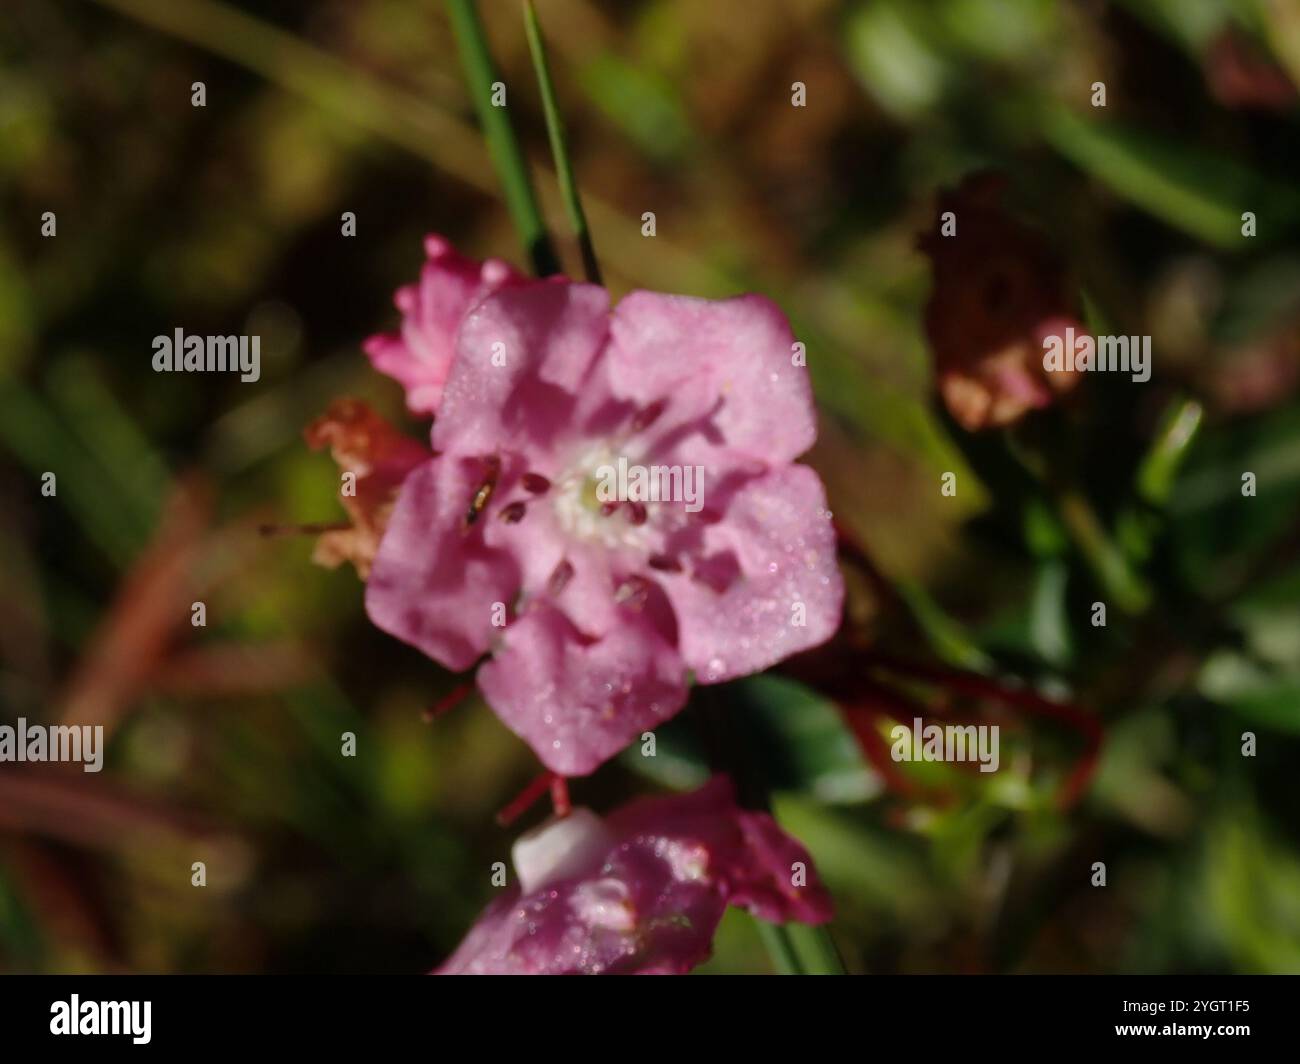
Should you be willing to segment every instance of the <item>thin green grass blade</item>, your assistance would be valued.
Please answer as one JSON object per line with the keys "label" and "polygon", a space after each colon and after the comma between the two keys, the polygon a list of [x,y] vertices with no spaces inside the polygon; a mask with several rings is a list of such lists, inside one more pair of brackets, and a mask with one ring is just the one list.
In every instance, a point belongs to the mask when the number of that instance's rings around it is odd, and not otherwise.
{"label": "thin green grass blade", "polygon": [[490,154],[502,183],[507,207],[536,275],[545,276],[559,272],[559,262],[545,226],[530,179],[526,162],[510,121],[507,107],[493,105],[493,85],[500,80],[491,58],[482,24],[474,0],[448,0],[449,15],[470,90]]}
{"label": "thin green grass blade", "polygon": [[558,181],[565,207],[579,243],[586,277],[591,283],[602,284],[601,276],[568,151],[563,119],[558,106],[537,14],[532,0],[524,0],[524,17],[526,34],[540,90],[548,133]]}
{"label": "thin green grass blade", "polygon": [[1204,411],[1200,402],[1188,396],[1179,395],[1172,401],[1162,417],[1156,436],[1139,466],[1136,480],[1139,495],[1151,505],[1162,506],[1168,502],[1178,473],[1202,423]]}
{"label": "thin green grass blade", "polygon": [[789,924],[786,929],[791,944],[805,974],[846,974],[843,960],[826,926],[813,926],[801,924]]}
{"label": "thin green grass blade", "polygon": [[790,937],[790,929],[783,925],[772,924],[756,918],[755,923],[761,938],[772,960],[777,973],[783,975],[795,975],[806,974]]}

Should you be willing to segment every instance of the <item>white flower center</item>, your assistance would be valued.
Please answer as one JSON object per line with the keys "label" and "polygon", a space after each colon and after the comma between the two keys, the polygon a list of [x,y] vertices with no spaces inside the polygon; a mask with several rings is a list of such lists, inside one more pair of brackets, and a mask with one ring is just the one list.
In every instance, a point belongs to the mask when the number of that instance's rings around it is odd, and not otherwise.
{"label": "white flower center", "polygon": [[608,549],[645,550],[650,546],[650,530],[661,504],[654,502],[632,504],[628,502],[608,502],[602,498],[602,486],[608,479],[607,471],[618,467],[619,456],[607,443],[583,451],[553,482],[551,497],[558,523],[567,534],[576,539],[599,544]]}

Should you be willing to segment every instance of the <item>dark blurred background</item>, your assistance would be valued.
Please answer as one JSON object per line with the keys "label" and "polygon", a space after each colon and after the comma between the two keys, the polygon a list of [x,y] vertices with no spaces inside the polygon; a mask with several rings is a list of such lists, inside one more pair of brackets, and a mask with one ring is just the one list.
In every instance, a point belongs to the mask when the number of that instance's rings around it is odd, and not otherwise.
{"label": "dark blurred background", "polygon": [[[779,301],[805,343],[823,420],[813,455],[837,516],[885,576],[852,580],[847,626],[864,645],[1026,681],[1097,716],[1105,741],[1081,801],[1062,807],[1059,786],[1087,755],[1067,726],[1004,714],[1003,769],[990,777],[922,765],[902,791],[861,752],[838,707],[801,676],[747,687],[768,736],[778,818],[808,844],[838,902],[835,937],[852,971],[1300,971],[1300,492],[1300,108],[1300,6],[1290,0],[867,0],[543,1],[538,4],[598,254],[615,296],[638,286],[714,297],[755,289]],[[538,766],[476,697],[431,723],[427,714],[458,681],[367,623],[355,573],[312,566],[310,538],[259,536],[259,523],[338,521],[337,472],[300,434],[336,395],[360,395],[410,430],[397,385],[369,370],[360,341],[397,323],[391,292],[417,276],[425,232],[445,233],[466,253],[524,261],[475,122],[444,9],[434,0],[7,0],[0,26],[0,719],[103,723],[110,738],[104,772],[0,764],[0,969],[12,971],[425,971],[445,957],[490,895],[489,870],[518,832],[492,820]],[[937,404],[922,317],[931,271],[915,240],[933,226],[936,195],[982,168],[1007,175],[1006,209],[1042,235],[1075,278],[1092,324],[1154,337],[1152,381],[1094,377],[1037,420],[1107,538],[1088,544],[1088,519],[999,472],[1014,444],[963,433]],[[517,4],[488,0],[479,5],[566,264],[575,272]],[[173,331],[262,336],[262,380],[151,372],[152,337]],[[601,810],[633,794],[702,778],[688,742],[617,764],[573,785],[575,800]],[[708,971],[766,971],[770,964],[748,916],[726,918]],[[1090,605],[1119,586],[1137,590],[1102,630],[1090,625]],[[358,757],[339,756],[342,732],[357,733]],[[945,470],[959,475],[955,499],[937,490]],[[1107,887],[1090,886],[1092,862],[1107,862]],[[1241,472],[1257,474],[1258,496],[1241,497]],[[1258,235],[1241,237],[1244,210],[1258,213]],[[41,497],[43,472],[57,472],[57,497]],[[191,627],[190,603],[202,600],[208,626]],[[356,212],[357,236],[341,236],[342,212]],[[641,236],[642,212],[656,212],[657,236]],[[1257,734],[1257,756],[1241,756],[1242,732]],[[791,107],[793,82],[806,84],[807,107]],[[189,884],[200,859],[209,885]]]}

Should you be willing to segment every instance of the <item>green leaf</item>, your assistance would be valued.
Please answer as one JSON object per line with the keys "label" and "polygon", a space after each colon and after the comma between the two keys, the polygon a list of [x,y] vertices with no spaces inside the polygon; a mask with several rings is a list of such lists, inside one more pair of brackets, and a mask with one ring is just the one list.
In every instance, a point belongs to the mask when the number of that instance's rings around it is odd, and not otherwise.
{"label": "green leaf", "polygon": [[1222,305],[1212,324],[1211,335],[1216,343],[1231,345],[1265,340],[1271,335],[1291,327],[1300,310],[1300,258],[1292,254],[1278,254],[1269,256],[1241,271],[1227,276]]}
{"label": "green leaf", "polygon": [[[1281,409],[1234,424],[1218,426],[1214,436],[1203,438],[1193,449],[1169,496],[1168,508],[1173,522],[1171,530],[1179,571],[1190,586],[1202,594],[1218,594],[1231,587],[1289,532],[1300,513],[1300,409]],[[1243,496],[1243,473],[1255,474],[1257,495]]]}
{"label": "green leaf", "polygon": [[780,823],[806,846],[829,889],[868,909],[876,920],[888,925],[916,928],[932,927],[945,921],[944,899],[931,873],[927,851],[918,841],[894,829],[856,820],[856,812],[828,807],[801,797],[786,794],[775,799],[773,808]]}
{"label": "green leaf", "polygon": [[1247,718],[1274,729],[1300,734],[1300,605],[1300,569],[1270,581],[1258,594],[1240,600],[1231,612],[1231,618],[1240,629],[1245,646],[1244,651],[1221,649],[1206,661],[1198,679],[1199,689],[1205,696],[1226,705]]}
{"label": "green leaf", "polygon": [[681,157],[693,142],[689,119],[671,84],[650,71],[633,65],[613,54],[603,53],[597,55],[580,68],[578,76],[590,100],[644,152],[653,159],[668,162]]}
{"label": "green leaf", "polygon": [[1037,569],[1029,616],[1029,634],[1032,647],[1043,660],[1057,667],[1068,665],[1073,655],[1073,647],[1068,617],[1066,596],[1069,572],[1068,566],[1063,560],[1051,559],[1040,563]]}
{"label": "green leaf", "polygon": [[[56,472],[57,500],[77,522],[80,533],[116,564],[124,566],[143,548],[148,538],[148,526],[128,507],[105,505],[105,473],[92,454],[85,449],[40,393],[16,381],[0,389],[0,446],[12,453],[38,483],[45,472]],[[33,493],[40,488],[34,483]]]}
{"label": "green leaf", "polygon": [[1261,221],[1260,236],[1280,234],[1300,219],[1300,199],[1289,185],[1257,174],[1226,157],[1170,140],[1150,131],[1107,123],[1086,121],[1066,109],[1050,111],[1045,123],[1045,136],[1060,153],[1141,208],[1192,235],[1219,247],[1238,248],[1243,245],[1241,214],[1252,210]]}
{"label": "green leaf", "polygon": [[948,60],[934,44],[935,35],[930,14],[925,5],[906,4],[890,1],[881,3],[863,4],[852,9],[845,22],[843,34],[851,67],[864,87],[882,107],[897,118],[911,121],[936,106],[952,78]]}
{"label": "green leaf", "polygon": [[1235,968],[1244,972],[1293,973],[1300,967],[1300,864],[1284,837],[1273,831],[1253,805],[1235,808],[1232,815],[1220,815],[1211,826],[1204,845],[1202,863],[1202,895],[1196,908],[1200,933],[1218,937],[1231,954]]}
{"label": "green leaf", "polygon": [[1136,479],[1138,494],[1153,505],[1160,506],[1168,501],[1178,473],[1198,432],[1203,416],[1203,409],[1199,401],[1179,395],[1167,406],[1154,439],[1139,465]]}
{"label": "green leaf", "polygon": [[[878,781],[864,761],[854,738],[836,706],[798,682],[766,673],[727,684],[721,693],[733,709],[735,726],[742,729],[767,787],[774,791],[798,791],[830,803],[851,803],[865,800],[878,792]],[[622,755],[623,763],[666,786],[683,789],[700,785],[710,774],[707,753],[688,712],[655,730],[655,757],[645,757],[637,743]]]}
{"label": "green leaf", "polygon": [[1210,699],[1228,706],[1241,715],[1266,727],[1300,735],[1300,676],[1265,667],[1244,655],[1229,651],[1219,651],[1204,664],[1198,683],[1200,692]]}
{"label": "green leaf", "polygon": [[654,730],[654,752],[652,757],[643,753],[644,744],[637,742],[628,747],[619,757],[624,766],[637,772],[665,787],[676,790],[691,790],[704,784],[711,775],[707,754],[696,730],[686,716],[689,710]]}
{"label": "green leaf", "polygon": [[864,762],[856,740],[844,722],[837,706],[796,681],[767,673],[728,684],[727,695],[738,708],[758,757],[769,789],[805,791],[825,802],[859,802],[872,796],[878,789],[877,779]]}

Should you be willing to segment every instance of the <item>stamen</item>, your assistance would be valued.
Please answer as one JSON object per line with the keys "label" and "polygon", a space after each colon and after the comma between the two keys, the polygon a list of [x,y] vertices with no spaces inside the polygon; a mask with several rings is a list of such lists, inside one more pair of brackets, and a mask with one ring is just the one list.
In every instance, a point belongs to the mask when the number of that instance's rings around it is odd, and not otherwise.
{"label": "stamen", "polygon": [[525,516],[526,510],[526,506],[524,502],[520,501],[514,501],[503,508],[500,512],[500,517],[505,523],[510,524],[518,523]]}
{"label": "stamen", "polygon": [[659,554],[649,556],[648,563],[651,568],[659,571],[677,573],[682,572],[682,566],[677,560],[668,556]]}
{"label": "stamen", "polygon": [[509,803],[496,815],[496,822],[502,826],[508,826],[531,807],[539,798],[551,788],[555,779],[559,778],[554,773],[545,772],[534,779]]}
{"label": "stamen", "polygon": [[615,591],[615,603],[625,605],[634,610],[639,610],[645,605],[650,588],[649,581],[642,577],[633,574]]}
{"label": "stamen", "polygon": [[501,464],[499,455],[488,455],[483,459],[486,469],[485,478],[473,497],[471,501],[463,522],[463,528],[467,529],[477,522],[478,518],[486,508],[494,491],[499,477]]}
{"label": "stamen", "polygon": [[617,501],[603,502],[600,508],[600,514],[607,517],[616,512],[623,503]]}
{"label": "stamen", "polygon": [[547,591],[553,596],[558,596],[565,588],[574,574],[574,569],[571,563],[566,559],[557,564],[548,581]]}
{"label": "stamen", "polygon": [[646,521],[648,516],[647,510],[644,504],[639,502],[629,502],[628,505],[630,513],[630,521],[635,526],[643,525]]}
{"label": "stamen", "polygon": [[632,423],[633,432],[641,432],[655,422],[664,411],[667,403],[663,400],[659,400],[638,412]]}
{"label": "stamen", "polygon": [[551,485],[549,480],[543,475],[532,472],[526,472],[522,478],[522,485],[525,490],[533,494],[544,494],[549,490]]}

